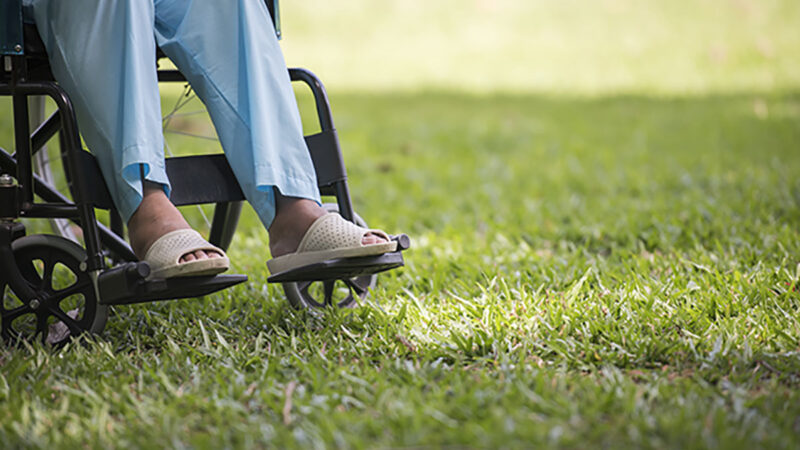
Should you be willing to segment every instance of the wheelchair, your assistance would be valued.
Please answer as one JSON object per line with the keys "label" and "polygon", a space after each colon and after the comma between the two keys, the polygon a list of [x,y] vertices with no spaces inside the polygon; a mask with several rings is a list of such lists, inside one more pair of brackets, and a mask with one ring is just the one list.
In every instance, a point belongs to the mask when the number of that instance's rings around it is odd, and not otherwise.
{"label": "wheelchair", "polygon": [[[150,266],[136,257],[124,238],[124,223],[115,208],[94,156],[83,148],[71,100],[53,79],[44,48],[35,26],[23,22],[21,0],[4,0],[0,9],[0,58],[0,95],[12,97],[15,153],[0,148],[0,292],[4,296],[0,309],[0,333],[5,341],[37,338],[56,347],[83,333],[101,333],[107,321],[110,306],[187,298],[198,298],[247,281],[247,275],[237,274],[148,280]],[[280,283],[291,305],[296,308],[349,307],[363,299],[376,280],[377,273],[403,266],[402,252],[410,247],[407,235],[390,236],[399,243],[397,251],[377,256],[337,259],[270,275],[267,282]],[[165,166],[172,185],[171,200],[176,206],[214,204],[208,241],[226,251],[232,241],[245,198],[223,154],[169,157]],[[325,88],[319,79],[307,69],[290,68],[290,80],[306,84],[312,91],[321,132],[305,137],[323,196],[335,197],[336,203],[323,205],[330,211],[338,211],[345,219],[367,226],[353,211],[345,167]],[[61,192],[51,183],[33,170],[33,160],[45,145],[57,135],[68,193]],[[56,233],[28,235],[21,220],[30,218],[68,220],[80,227],[83,245]],[[57,110],[31,131],[28,99],[37,96],[50,97]],[[158,70],[159,82],[187,82],[178,70]],[[277,0],[265,0],[279,37],[280,29]],[[108,226],[97,220],[96,209],[109,211]],[[348,292],[335,298],[334,290]]]}

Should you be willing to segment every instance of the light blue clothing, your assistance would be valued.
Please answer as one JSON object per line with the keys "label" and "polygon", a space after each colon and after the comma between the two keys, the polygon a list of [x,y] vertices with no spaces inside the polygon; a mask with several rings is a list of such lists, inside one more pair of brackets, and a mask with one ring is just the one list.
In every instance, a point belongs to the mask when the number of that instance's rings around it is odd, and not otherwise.
{"label": "light blue clothing", "polygon": [[156,42],[186,77],[209,111],[227,158],[244,193],[265,226],[269,227],[275,215],[274,185],[283,195],[320,201],[314,168],[303,137],[299,114],[285,63],[268,12],[262,0],[25,0],[26,7],[31,11],[48,52],[53,74],[73,101],[81,133],[90,149],[96,156],[115,203],[126,223],[142,200],[141,169],[147,180],[162,184],[168,194],[170,186],[165,170],[160,103],[156,71]]}

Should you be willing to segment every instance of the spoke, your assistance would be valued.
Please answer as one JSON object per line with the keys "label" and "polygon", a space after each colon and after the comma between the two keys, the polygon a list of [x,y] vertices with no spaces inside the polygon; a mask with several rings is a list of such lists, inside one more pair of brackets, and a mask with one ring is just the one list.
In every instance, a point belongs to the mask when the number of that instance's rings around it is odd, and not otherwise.
{"label": "spoke", "polygon": [[337,307],[341,308],[345,308],[347,307],[355,301],[357,302],[356,298],[353,294],[351,290],[350,292],[346,298],[337,303]]}
{"label": "spoke", "polygon": [[172,157],[174,154],[170,146],[168,141],[165,138],[164,142],[165,148],[168,156]]}
{"label": "spoke", "polygon": [[183,94],[178,98],[172,110],[166,115],[162,119],[162,132],[166,130],[172,119],[177,113],[177,111],[187,104],[196,97],[192,89],[190,84],[185,85]]}
{"label": "spoke", "polygon": [[82,329],[76,320],[72,318],[61,310],[58,306],[48,308],[48,310],[65,324],[66,324],[70,331],[71,335],[76,336],[82,333]]}
{"label": "spoke", "polygon": [[44,314],[37,314],[37,328],[36,333],[40,335],[43,344],[46,344],[48,342],[46,340],[49,333],[49,328],[47,322],[48,315]]}
{"label": "spoke", "polygon": [[9,323],[17,318],[22,315],[26,313],[32,312],[27,304],[23,305],[10,310],[8,310],[4,313],[2,318]]}
{"label": "spoke", "polygon": [[[202,114],[208,112],[204,109],[185,112],[177,112],[182,108],[188,104],[197,97],[195,92],[189,83],[184,86],[184,91],[177,99],[171,111],[162,117],[162,132],[165,136],[168,133],[187,136],[195,138],[218,142],[218,138],[216,137],[195,134],[182,131],[168,129],[171,122],[174,117],[188,116]],[[211,227],[211,221],[201,205],[195,205],[207,227]],[[174,154],[166,138],[164,141],[167,155],[171,157],[175,155]]]}
{"label": "spoke", "polygon": [[162,120],[162,133],[170,123],[173,114],[182,106],[182,99],[189,94],[190,85],[188,83],[184,87],[184,92],[177,100],[170,113],[165,116]]}
{"label": "spoke", "polygon": [[[48,154],[46,153],[37,153],[37,155],[41,154],[45,156],[43,156],[38,159],[40,165],[43,166],[49,165],[49,164],[51,160]],[[48,181],[49,181],[45,175],[46,174],[40,173],[40,175]]]}
{"label": "spoke", "polygon": [[178,109],[183,107],[196,97],[195,91],[193,89],[190,84],[187,83],[184,87],[184,93],[179,99],[178,105]]}
{"label": "spoke", "polygon": [[323,307],[324,303],[319,303],[309,291],[310,287],[314,284],[311,282],[298,282],[297,285],[300,292],[301,296],[306,302],[310,306],[319,307]]}
{"label": "spoke", "polygon": [[207,227],[210,228],[211,226],[211,222],[201,205],[197,204],[196,207],[204,221]]}
{"label": "spoke", "polygon": [[40,286],[40,289],[45,289],[48,291],[52,291],[52,278],[55,265],[57,262],[53,262],[53,256],[52,251],[48,251],[47,260],[43,260],[44,265],[44,269]]}
{"label": "spoke", "polygon": [[354,291],[356,295],[360,297],[367,292],[368,288],[360,285],[357,278],[352,278],[348,279],[341,280]]}
{"label": "spoke", "polygon": [[216,142],[218,139],[215,137],[207,136],[198,134],[194,134],[186,132],[175,130],[166,130],[165,133],[176,134],[186,136],[213,141]]}
{"label": "spoke", "polygon": [[[211,222],[207,215],[203,209],[202,205],[198,204],[199,205],[195,205],[196,209],[198,210],[206,225],[209,229],[211,226]],[[169,144],[167,140],[164,140],[164,142],[167,154],[171,157],[174,155]]]}
{"label": "spoke", "polygon": [[32,259],[18,264],[18,269],[25,281],[31,289],[34,289],[37,281],[41,282],[38,273],[35,268]]}
{"label": "spoke", "polygon": [[166,120],[166,118],[179,117],[195,115],[207,113],[206,112],[205,110],[197,110],[195,111],[184,112],[180,113],[176,112],[171,113],[164,117]]}
{"label": "spoke", "polygon": [[324,293],[324,306],[328,306],[332,304],[333,292],[335,284],[335,281],[323,281]]}
{"label": "spoke", "polygon": [[59,302],[64,299],[70,296],[81,292],[85,288],[91,286],[91,281],[86,281],[82,283],[77,282],[70,286],[64,289],[56,291],[54,293],[51,297],[54,301]]}
{"label": "spoke", "polygon": [[[6,300],[7,296],[6,289],[7,285],[5,281],[0,281],[0,297],[0,311],[4,312],[9,310],[6,307]],[[9,287],[9,293],[7,294],[10,294],[11,289]]]}

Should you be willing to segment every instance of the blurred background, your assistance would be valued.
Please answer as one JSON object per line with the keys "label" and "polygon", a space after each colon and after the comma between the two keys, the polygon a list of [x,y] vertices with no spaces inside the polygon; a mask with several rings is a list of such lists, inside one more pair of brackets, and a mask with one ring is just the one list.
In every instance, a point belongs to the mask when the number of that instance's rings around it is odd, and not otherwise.
{"label": "blurred background", "polygon": [[[743,192],[759,201],[800,167],[797,151],[800,140],[800,3],[796,0],[436,0],[281,0],[282,44],[288,66],[312,69],[327,86],[349,173],[356,207],[371,223],[420,234],[450,231],[456,240],[472,231],[476,223],[490,232],[557,240],[566,235],[604,239],[617,232],[626,243],[661,214],[667,219],[734,192]],[[182,83],[161,84],[167,154],[220,152],[213,127],[198,99],[186,101]],[[305,87],[295,86],[307,135],[317,130],[312,98]],[[0,129],[4,147],[11,147],[11,120],[1,120]],[[748,215],[756,207],[734,196],[729,203]],[[2,116],[10,119],[9,98],[0,98]],[[208,224],[191,209],[187,213],[200,229]],[[257,226],[244,228],[264,239],[267,233]],[[637,205],[635,210],[617,214],[624,205]],[[248,211],[244,224],[258,224]],[[641,192],[673,195],[639,197]]]}
{"label": "blurred background", "polygon": [[[288,66],[309,68],[323,80],[328,90],[349,173],[356,207],[372,224],[421,234],[449,231],[455,239],[473,232],[476,223],[490,234],[507,233],[556,241],[565,235],[603,239],[618,233],[622,242],[634,242],[640,229],[659,228],[658,213],[668,219],[734,192],[743,192],[759,201],[800,166],[797,150],[800,140],[800,3],[796,0],[436,0],[281,0],[282,44]],[[186,100],[182,83],[161,84],[167,154],[220,152],[214,129],[198,99]],[[317,131],[312,99],[306,87],[295,86],[307,135]],[[757,207],[741,198],[732,196],[729,203],[748,215]],[[195,207],[185,212],[201,230],[209,223]],[[10,148],[11,120],[1,120],[0,133]],[[258,226],[242,228],[265,240],[266,232]],[[0,98],[2,114],[10,119],[9,98]],[[258,225],[248,211],[243,224]],[[676,244],[669,233],[663,244]],[[619,207],[637,205],[620,214]]]}
{"label": "blurred background", "polygon": [[793,0],[445,0],[430,1],[416,0],[282,0],[280,4],[284,31],[283,46],[289,64],[312,67],[332,88],[354,90],[466,90],[482,92],[511,92],[528,91],[576,94],[628,93],[675,94],[785,89],[797,88],[800,81],[800,2]]}

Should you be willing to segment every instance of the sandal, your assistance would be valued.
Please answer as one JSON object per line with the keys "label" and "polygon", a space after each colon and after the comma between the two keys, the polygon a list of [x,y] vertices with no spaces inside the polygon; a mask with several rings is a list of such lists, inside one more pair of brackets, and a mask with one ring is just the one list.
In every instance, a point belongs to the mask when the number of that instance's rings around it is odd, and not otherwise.
{"label": "sandal", "polygon": [[[309,227],[297,248],[296,252],[280,256],[266,262],[270,273],[274,274],[333,259],[380,255],[397,250],[397,242],[392,240],[384,231],[360,227],[344,219],[337,213],[329,213],[320,217]],[[362,244],[363,237],[370,233],[383,237],[387,242],[366,245]]]}
{"label": "sandal", "polygon": [[[231,263],[224,251],[212,245],[202,238],[198,232],[192,229],[180,229],[165,234],[155,241],[146,252],[144,260],[150,264],[151,272],[147,279],[193,276],[215,275],[228,269]],[[216,252],[223,257],[180,262],[182,256],[199,250],[210,252]]]}

